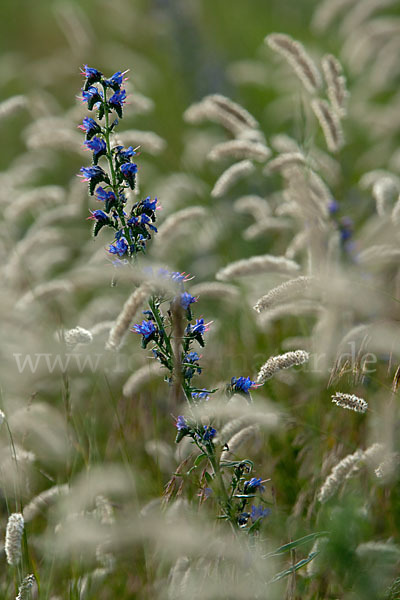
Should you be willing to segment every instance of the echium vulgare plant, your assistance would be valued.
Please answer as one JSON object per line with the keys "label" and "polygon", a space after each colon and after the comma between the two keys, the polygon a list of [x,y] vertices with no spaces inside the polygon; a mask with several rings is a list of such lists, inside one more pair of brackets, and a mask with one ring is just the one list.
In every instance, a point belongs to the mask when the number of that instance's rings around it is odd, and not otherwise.
{"label": "echium vulgare plant", "polygon": [[[236,461],[221,461],[214,440],[218,431],[211,424],[204,425],[195,408],[208,400],[214,391],[193,386],[193,377],[201,373],[200,357],[194,345],[205,347],[204,335],[212,323],[205,323],[203,318],[193,320],[191,305],[198,300],[184,289],[184,284],[190,277],[184,273],[172,272],[162,269],[158,273],[159,279],[169,280],[178,286],[178,292],[170,298],[162,285],[149,297],[149,309],[144,312],[146,318],[139,324],[133,325],[132,331],[141,335],[143,349],[151,344],[152,355],[169,371],[165,379],[176,391],[176,400],[187,399],[190,417],[178,416],[176,423],[178,444],[187,435],[200,452],[196,459],[195,468],[204,460],[208,461],[211,473],[204,469],[205,480],[211,487],[204,487],[202,492],[205,497],[214,490],[221,510],[220,518],[226,519],[236,528],[244,528],[252,521],[248,530],[252,532],[258,529],[262,518],[270,511],[254,504],[248,509],[248,502],[264,491],[262,478],[250,477],[254,465],[250,460]],[[154,225],[157,200],[146,199],[134,204],[128,215],[125,211],[127,200],[125,190],[135,188],[137,165],[131,161],[137,150],[132,147],[126,149],[119,145],[112,147],[110,139],[113,132],[123,114],[123,106],[126,100],[126,91],[122,89],[125,73],[118,71],[108,79],[98,70],[85,65],[83,72],[85,82],[82,91],[82,100],[87,103],[88,109],[97,111],[97,121],[91,117],[85,117],[80,127],[86,134],[85,146],[92,151],[92,166],[81,168],[82,176],[89,186],[89,194],[104,203],[104,210],[94,210],[89,218],[95,221],[94,237],[106,226],[115,230],[115,240],[107,249],[110,253],[126,259],[145,251],[146,243],[151,237],[151,231],[158,231]],[[250,377],[232,377],[226,388],[227,395],[240,394],[250,402],[250,390],[258,386]],[[228,486],[221,471],[227,468],[233,469]],[[100,166],[99,162],[102,157],[108,162],[107,171]],[[161,309],[164,303],[170,304],[165,312]],[[114,112],[118,116],[110,119]]]}
{"label": "echium vulgare plant", "polygon": [[[226,453],[229,449],[226,444],[222,447],[215,443],[217,432],[211,420],[206,425],[198,414],[200,406],[209,401],[216,389],[211,390],[199,387],[193,383],[194,377],[202,373],[198,349],[205,346],[204,336],[212,323],[205,323],[203,318],[195,319],[192,313],[192,305],[199,300],[184,289],[184,283],[190,279],[188,274],[159,269],[158,278],[171,281],[176,287],[171,295],[167,291],[168,285],[159,285],[157,291],[149,298],[149,309],[144,311],[145,319],[132,327],[131,331],[142,336],[142,348],[150,347],[152,354],[167,370],[166,381],[177,390],[176,399],[186,398],[188,409],[188,416],[179,415],[176,420],[177,436],[177,443],[187,436],[199,451],[191,471],[197,468],[203,460],[208,462],[210,468],[204,469],[205,484],[200,494],[204,498],[214,491],[221,511],[219,518],[228,520],[234,528],[245,528],[252,533],[259,528],[261,521],[270,511],[261,504],[248,506],[254,498],[264,491],[264,480],[250,475],[254,466],[251,460],[232,461],[224,460],[221,451]],[[258,386],[253,380],[241,376],[232,378],[226,389],[227,397],[238,393],[251,403],[250,390]],[[227,479],[223,474],[223,469],[232,469],[232,475]]]}
{"label": "echium vulgare plant", "polygon": [[[129,188],[134,191],[138,166],[131,160],[137,155],[137,148],[111,145],[111,136],[118,123],[118,117],[123,118],[123,106],[126,101],[126,91],[122,88],[125,72],[118,71],[107,79],[99,70],[86,66],[82,71],[85,81],[82,90],[82,100],[87,104],[89,111],[97,111],[97,121],[91,117],[85,117],[80,127],[86,134],[85,146],[92,152],[92,166],[80,168],[83,179],[88,182],[90,196],[96,195],[97,200],[103,203],[104,209],[94,210],[89,218],[95,221],[93,235],[97,236],[101,229],[106,226],[115,230],[115,238],[108,248],[109,253],[120,257],[133,257],[145,250],[147,241],[151,238],[151,231],[158,232],[154,224],[158,198],[151,200],[149,196],[144,200],[134,203],[128,215],[125,211],[127,201],[126,192]],[[103,156],[108,166],[108,170],[103,169],[99,162]]]}

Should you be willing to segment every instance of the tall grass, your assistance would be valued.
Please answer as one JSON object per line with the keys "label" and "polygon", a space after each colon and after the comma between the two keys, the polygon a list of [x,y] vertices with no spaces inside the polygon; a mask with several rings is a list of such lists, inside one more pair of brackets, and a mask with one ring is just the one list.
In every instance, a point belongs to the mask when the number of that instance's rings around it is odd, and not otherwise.
{"label": "tall grass", "polygon": [[[268,14],[264,3],[149,3],[120,1],[111,4],[59,2],[26,9],[36,28],[21,24],[25,37],[18,45],[12,18],[4,38],[10,46],[0,67],[2,96],[0,115],[4,151],[0,159],[1,254],[0,483],[3,542],[0,596],[6,598],[73,599],[94,598],[330,598],[397,599],[400,556],[398,406],[400,352],[399,337],[398,221],[400,185],[398,66],[399,10],[394,2],[305,2],[280,13],[274,1]],[[164,209],[158,213],[159,233],[136,264],[116,268],[105,249],[113,240],[105,229],[93,240],[85,218],[98,206],[74,175],[87,158],[75,127],[87,113],[77,100],[79,67],[86,62],[108,72],[130,68],[130,102],[115,137],[121,144],[140,145],[138,186],[130,199],[157,195]],[[147,275],[160,267],[192,274],[185,287],[196,299],[196,317],[212,322],[201,358],[201,389],[217,390],[195,413],[198,424],[215,427],[216,463],[210,467],[187,435],[176,445],[176,418],[188,414],[183,395],[129,328],[139,322],[154,282]],[[261,480],[266,491],[253,493],[264,511],[235,521],[221,518],[220,490],[230,485],[233,464]],[[232,387],[232,376],[262,383],[248,397]],[[14,15],[15,7],[7,2],[0,9],[6,18]]]}

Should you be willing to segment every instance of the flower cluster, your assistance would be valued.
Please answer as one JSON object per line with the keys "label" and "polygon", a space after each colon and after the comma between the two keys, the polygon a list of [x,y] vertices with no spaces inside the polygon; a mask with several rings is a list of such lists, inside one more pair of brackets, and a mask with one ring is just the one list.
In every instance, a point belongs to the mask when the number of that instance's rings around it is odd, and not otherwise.
{"label": "flower cluster", "polygon": [[[85,65],[82,71],[85,81],[82,90],[82,100],[86,103],[90,111],[97,111],[97,121],[91,117],[85,117],[80,127],[85,133],[85,147],[92,152],[92,165],[80,169],[82,178],[88,182],[89,194],[102,203],[104,208],[91,211],[89,218],[95,222],[93,235],[97,236],[101,229],[106,226],[112,228],[115,232],[114,242],[108,246],[109,253],[120,257],[129,257],[145,251],[146,243],[157,230],[153,224],[156,220],[157,198],[152,201],[149,197],[134,204],[128,214],[125,210],[127,202],[126,190],[134,190],[138,165],[131,160],[137,155],[137,148],[111,145],[110,137],[118,123],[118,117],[123,118],[123,106],[126,101],[126,91],[122,89],[125,72],[118,71],[108,79],[98,70]],[[108,169],[104,169],[99,163],[102,156],[108,162]],[[117,116],[111,121],[114,112]],[[99,123],[104,120],[104,124]]]}
{"label": "flower cluster", "polygon": [[[232,507],[235,517],[238,526],[242,528],[246,527],[250,519],[252,523],[250,530],[252,532],[260,527],[262,519],[270,513],[270,509],[257,505],[251,504],[251,512],[248,512],[248,504],[252,501],[260,494],[261,495],[265,490],[264,482],[261,478],[253,477],[247,479],[249,472],[251,472],[253,466],[252,462],[248,460],[236,461],[232,463],[233,471],[231,482],[231,491],[230,496],[233,500]],[[260,497],[261,502],[266,502]]]}
{"label": "flower cluster", "polygon": [[187,420],[182,416],[178,416],[175,424],[177,429],[176,443],[179,443],[183,437],[187,436],[191,437],[196,444],[201,447],[205,444],[212,447],[212,441],[216,435],[217,431],[210,424],[209,426],[205,425],[203,426]]}
{"label": "flower cluster", "polygon": [[250,390],[257,388],[260,385],[253,381],[248,377],[246,378],[241,376],[239,377],[232,377],[230,384],[227,384],[226,389],[226,393],[229,397],[235,394],[243,395],[249,403],[251,401]]}
{"label": "flower cluster", "polygon": [[[176,290],[173,296],[167,297],[167,293],[163,288],[149,299],[149,310],[144,311],[145,319],[139,324],[135,324],[130,331],[142,335],[142,347],[147,348],[148,344],[152,343],[151,349],[154,357],[165,367],[170,371],[167,380],[171,383],[178,378],[182,380],[182,386],[187,400],[189,404],[208,399],[211,391],[203,388],[199,389],[192,385],[192,380],[195,375],[200,375],[202,371],[200,364],[201,356],[192,347],[195,342],[204,347],[204,336],[212,323],[205,323],[203,318],[193,319],[191,306],[199,300],[184,289],[184,284],[190,277],[187,273],[171,272],[161,268],[157,273],[158,279],[168,280]],[[173,348],[171,340],[177,337],[172,333],[179,320],[182,324],[183,335],[178,350]],[[165,311],[161,310],[161,304],[169,302],[169,308]],[[179,364],[180,374],[175,370]]]}

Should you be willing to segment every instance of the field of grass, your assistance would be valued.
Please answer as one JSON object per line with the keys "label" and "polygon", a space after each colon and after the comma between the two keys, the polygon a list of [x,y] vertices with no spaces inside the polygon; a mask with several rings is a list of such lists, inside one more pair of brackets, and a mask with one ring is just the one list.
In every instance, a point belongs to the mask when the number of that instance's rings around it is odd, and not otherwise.
{"label": "field of grass", "polygon": [[[400,460],[399,425],[400,345],[400,148],[400,6],[395,0],[250,0],[104,0],[4,1],[0,7],[0,130],[1,134],[0,173],[1,340],[0,345],[0,598],[24,600],[189,599],[400,600]],[[102,150],[98,163],[107,175],[91,189],[77,176],[92,165],[94,147],[78,127],[86,116],[95,119],[103,129],[94,137]],[[128,92],[118,124],[114,105],[105,120],[98,111],[120,87]],[[106,94],[91,111],[81,96],[85,80]],[[128,69],[127,80],[112,89],[103,79]],[[99,197],[99,186],[115,197],[110,206]],[[87,65],[105,74],[91,82]],[[125,176],[130,162],[138,165],[138,175]],[[133,157],[117,152],[116,146],[135,149]],[[123,189],[127,202],[117,200]]]}

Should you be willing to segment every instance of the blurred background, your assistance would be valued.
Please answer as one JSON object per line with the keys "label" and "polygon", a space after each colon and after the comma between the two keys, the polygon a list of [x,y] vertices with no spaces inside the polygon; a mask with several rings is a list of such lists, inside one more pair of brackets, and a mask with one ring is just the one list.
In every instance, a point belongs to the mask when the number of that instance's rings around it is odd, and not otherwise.
{"label": "blurred background", "polygon": [[[247,109],[260,124],[256,131],[278,156],[293,143],[276,139],[277,133],[292,137],[304,153],[311,156],[339,211],[327,218],[323,251],[330,252],[329,240],[339,234],[335,256],[342,279],[340,291],[327,281],[335,270],[322,272],[328,295],[328,320],[313,310],[285,315],[260,323],[251,307],[260,296],[285,279],[277,275],[237,280],[224,295],[200,295],[195,316],[214,321],[204,352],[201,386],[222,388],[232,376],[253,376],[269,356],[311,343],[327,354],[320,372],[299,372],[274,380],[254,396],[285,418],[275,435],[264,434],[248,447],[258,474],[273,479],[267,499],[276,509],[268,523],[269,542],[275,547],[287,540],[332,526],[336,532],[326,564],[334,564],[335,576],[322,575],[320,592],[302,580],[298,598],[343,597],[342,580],[362,598],[376,599],[382,588],[372,569],[367,579],[355,550],[355,545],[370,539],[398,539],[400,527],[400,495],[394,481],[390,493],[364,476],[335,513],[317,513],[314,494],[339,458],[384,436],[396,441],[397,413],[381,410],[400,360],[397,333],[399,278],[395,259],[358,270],[358,254],[372,245],[392,244],[398,251],[397,230],[388,216],[379,221],[372,186],[382,175],[390,178],[395,190],[387,204],[391,206],[400,188],[400,61],[400,6],[398,1],[234,0],[110,0],[51,1],[3,0],[0,4],[0,238],[2,337],[0,351],[1,407],[9,417],[24,465],[20,482],[8,464],[2,496],[2,520],[4,524],[17,487],[25,503],[51,485],[75,482],[94,465],[122,465],[134,474],[138,503],[132,508],[131,490],[117,491],[114,507],[124,517],[162,495],[171,473],[186,455],[174,449],[174,418],[178,414],[160,373],[150,372],[137,387],[125,387],[130,376],[150,364],[149,353],[140,349],[140,337],[129,333],[118,356],[103,350],[111,326],[141,275],[113,267],[105,250],[113,236],[104,230],[94,241],[86,216],[98,206],[76,175],[91,159],[82,149],[83,135],[77,127],[88,112],[79,99],[82,77],[79,69],[86,64],[109,75],[129,69],[128,100],[117,133],[125,145],[139,145],[139,195],[160,198],[159,225],[178,210],[200,205],[205,213],[175,230],[161,247],[149,245],[148,256],[139,262],[192,273],[196,283],[215,281],[215,274],[229,262],[261,254],[284,255],[304,223],[295,215],[290,224],[254,236],[245,233],[257,220],[255,212],[233,209],[238,198],[249,195],[267,199],[276,217],[283,194],[280,174],[265,176],[261,166],[218,199],[210,195],[217,178],[232,163],[209,158],[212,147],[233,137],[216,123],[191,124],[183,118],[187,108],[209,94],[224,94]],[[350,93],[347,118],[342,120],[346,143],[337,155],[330,154],[309,106],[309,98],[291,69],[264,42],[265,35],[280,31],[300,41],[319,65],[322,56],[330,52],[341,60]],[[341,390],[367,395],[373,410],[366,421],[351,413],[344,419],[331,409],[328,367],[332,366],[341,340],[352,327],[371,322],[388,326],[375,348],[379,361],[375,375],[361,378],[358,373],[336,374]],[[21,371],[15,357],[60,352],[60,332],[78,325],[96,332],[88,354],[101,357],[97,371],[40,367]],[[104,587],[125,598],[157,589],[157,560],[143,558],[132,534],[120,551],[120,567]],[[53,530],[44,517],[30,526],[35,539]],[[35,550],[49,569],[51,548],[39,543]],[[304,248],[295,256],[305,273],[310,266]],[[10,456],[7,432],[2,429],[2,457]],[[197,499],[198,488],[188,481],[185,492],[192,501]],[[358,570],[353,583],[347,569],[350,559]],[[71,573],[60,565],[60,581],[67,581]],[[356,276],[367,285],[362,290],[352,285]],[[366,501],[358,505],[360,488]]]}

